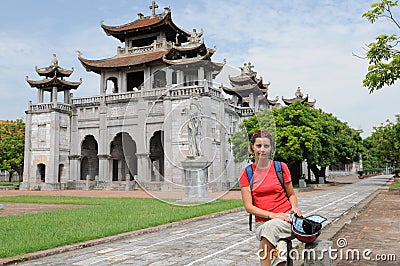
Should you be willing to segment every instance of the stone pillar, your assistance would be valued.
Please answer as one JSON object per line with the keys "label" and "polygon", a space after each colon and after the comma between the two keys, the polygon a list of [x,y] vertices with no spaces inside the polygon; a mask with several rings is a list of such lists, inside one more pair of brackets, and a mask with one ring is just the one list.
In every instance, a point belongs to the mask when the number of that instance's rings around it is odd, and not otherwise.
{"label": "stone pillar", "polygon": [[148,90],[152,89],[152,84],[153,80],[151,75],[151,71],[149,67],[147,67],[144,72],[144,90]]}
{"label": "stone pillar", "polygon": [[105,76],[104,72],[101,73],[100,82],[100,95],[105,95],[106,93],[106,87],[107,85],[105,81]]}
{"label": "stone pillar", "polygon": [[64,93],[64,102],[65,104],[69,104],[70,100],[69,98],[70,96],[69,90],[65,90]]}
{"label": "stone pillar", "polygon": [[109,151],[108,153],[107,126],[107,108],[103,97],[100,103],[99,112],[99,134],[98,147],[99,169],[99,181],[105,181],[103,182],[109,181],[107,182],[111,181],[111,176],[109,176],[109,171],[108,169],[109,165],[107,153],[108,155]]}
{"label": "stone pillar", "polygon": [[80,140],[78,132],[78,118],[77,109],[73,109],[72,111],[71,122],[71,129],[70,150],[70,157],[69,155],[70,163],[69,180],[79,180],[80,178]]}
{"label": "stone pillar", "polygon": [[[172,134],[173,130],[172,117],[170,116],[166,119],[164,119],[164,126],[163,124],[164,129],[163,133],[164,135],[163,140],[164,138],[164,151],[165,157],[170,159],[164,160],[164,178],[167,180],[173,181],[173,167],[174,167],[170,162],[176,161],[174,159],[173,146],[173,142],[177,141],[175,136]],[[172,103],[170,99],[166,98],[165,97],[163,104],[164,110],[164,114],[170,114],[172,109]]]}
{"label": "stone pillar", "polygon": [[205,79],[204,67],[199,67],[198,70],[198,77],[197,79],[200,83],[200,81],[204,81]]}
{"label": "stone pillar", "polygon": [[69,155],[70,165],[70,171],[69,180],[72,181],[79,180],[80,178],[80,162],[81,156],[79,155]]}
{"label": "stone pillar", "polygon": [[177,84],[179,84],[179,86],[182,86],[184,81],[184,75],[182,70],[177,70]]}
{"label": "stone pillar", "polygon": [[30,101],[28,106],[28,110],[26,113],[25,137],[24,154],[24,164],[23,177],[23,181],[20,186],[20,190],[21,189],[25,190],[30,188],[30,183],[36,179],[36,174],[34,170],[36,166],[31,163],[31,148],[32,144],[31,143],[32,121],[32,116],[30,112],[29,113],[31,103],[33,102]]}
{"label": "stone pillar", "polygon": [[118,81],[118,82],[120,86],[120,91],[123,92],[127,92],[127,76],[126,72],[120,72],[120,77]]}
{"label": "stone pillar", "polygon": [[60,130],[59,123],[60,125],[59,117],[59,113],[55,111],[52,111],[50,117],[51,115],[50,128],[50,151],[48,160],[49,162],[48,170],[46,174],[46,183],[48,183],[53,184],[58,182],[59,157],[59,142]]}
{"label": "stone pillar", "polygon": [[249,96],[249,105],[251,108],[255,108],[255,103],[254,105],[255,101],[254,93],[250,93]]}
{"label": "stone pillar", "polygon": [[195,159],[188,159],[181,162],[183,168],[185,172],[185,198],[180,201],[182,202],[206,202],[211,200],[208,197],[208,169],[211,163],[204,157],[200,157]]}
{"label": "stone pillar", "polygon": [[109,174],[109,155],[107,154],[98,154],[97,156],[99,160],[99,172],[98,181],[103,182],[111,181],[111,177]]}
{"label": "stone pillar", "polygon": [[171,68],[167,68],[166,71],[166,85],[167,87],[171,87],[172,85],[172,76],[173,70]]}
{"label": "stone pillar", "polygon": [[52,89],[52,93],[51,94],[52,100],[50,100],[54,103],[57,103],[57,95],[58,91],[57,87],[53,87]]}
{"label": "stone pillar", "polygon": [[38,103],[43,103],[44,90],[42,89],[38,89]]}
{"label": "stone pillar", "polygon": [[137,181],[138,179],[139,183],[144,182],[149,182],[151,179],[149,172],[150,166],[150,162],[149,153],[136,153],[136,155],[138,159],[138,176]]}

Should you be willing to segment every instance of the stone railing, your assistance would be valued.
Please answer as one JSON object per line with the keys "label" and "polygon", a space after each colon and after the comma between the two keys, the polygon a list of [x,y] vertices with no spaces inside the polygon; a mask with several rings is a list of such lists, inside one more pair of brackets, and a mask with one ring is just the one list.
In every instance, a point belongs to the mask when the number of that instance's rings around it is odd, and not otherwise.
{"label": "stone railing", "polygon": [[117,50],[117,54],[119,54],[119,55],[127,53],[128,54],[138,54],[154,52],[159,51],[164,51],[172,48],[172,43],[164,40],[160,42],[154,41],[151,45],[139,47],[127,48],[118,47]]}
{"label": "stone railing", "polygon": [[67,112],[71,111],[71,105],[62,103],[41,103],[37,104],[30,104],[29,106],[29,110],[27,111],[34,112],[42,112],[54,110],[58,110],[67,111]]}
{"label": "stone railing", "polygon": [[72,100],[72,104],[77,105],[92,104],[96,104],[100,103],[100,102],[103,97],[104,96],[92,96],[92,97],[74,98]]}
{"label": "stone railing", "polygon": [[124,101],[132,99],[147,98],[153,97],[158,98],[163,96],[172,97],[189,97],[193,95],[199,94],[203,94],[207,93],[212,96],[217,97],[221,97],[221,91],[208,85],[204,86],[204,83],[200,85],[186,86],[185,87],[179,86],[173,86],[169,88],[158,88],[147,90],[132,91],[128,92],[103,95],[99,95],[91,97],[76,98],[72,98],[72,105],[99,105],[101,101],[107,102],[111,102]]}
{"label": "stone railing", "polygon": [[250,107],[240,107],[234,106],[235,112],[239,114],[239,116],[246,117],[254,115],[254,109]]}

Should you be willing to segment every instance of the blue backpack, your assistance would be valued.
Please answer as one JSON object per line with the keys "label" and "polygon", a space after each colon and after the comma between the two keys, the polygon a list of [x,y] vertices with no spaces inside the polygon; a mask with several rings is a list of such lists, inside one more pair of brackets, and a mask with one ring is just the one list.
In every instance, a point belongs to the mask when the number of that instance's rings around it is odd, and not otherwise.
{"label": "blue backpack", "polygon": [[[284,185],[284,182],[282,174],[282,169],[281,162],[279,161],[274,161],[274,165],[277,177],[279,181],[282,186],[286,196],[287,196],[286,189]],[[248,179],[250,186],[250,192],[252,196],[253,180],[253,171],[252,164],[248,164],[245,169]],[[249,214],[249,228],[251,232],[252,230],[252,214]]]}

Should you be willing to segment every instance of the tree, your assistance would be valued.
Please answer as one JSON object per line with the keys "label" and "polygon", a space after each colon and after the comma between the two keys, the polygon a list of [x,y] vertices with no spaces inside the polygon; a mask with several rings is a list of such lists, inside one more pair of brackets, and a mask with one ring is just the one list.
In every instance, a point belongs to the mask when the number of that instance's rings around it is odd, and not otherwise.
{"label": "tree", "polygon": [[[400,78],[400,52],[397,47],[398,43],[400,42],[400,38],[395,34],[390,35],[384,34],[380,34],[375,39],[376,41],[369,44],[367,49],[366,58],[369,63],[368,71],[363,82],[363,86],[368,88],[370,93],[382,88],[386,85],[388,86],[393,85],[396,80]],[[384,0],[379,1],[371,4],[371,9],[363,14],[363,15],[369,22],[374,23],[381,18],[386,18],[400,31],[400,24],[393,14],[394,9],[398,7],[398,1]]]}
{"label": "tree", "polygon": [[12,173],[17,172],[21,179],[23,171],[24,151],[24,147],[25,125],[21,119],[17,119],[16,121],[7,121],[0,124],[0,170],[6,170],[10,174],[9,178],[11,182]]}
{"label": "tree", "polygon": [[[246,157],[243,153],[247,151],[248,137],[257,129],[261,128],[270,130],[275,137],[276,148],[275,155],[275,159],[287,162],[289,166],[292,170],[305,159],[316,177],[325,177],[326,167],[339,162],[348,163],[359,160],[359,156],[362,150],[362,140],[359,131],[352,129],[345,123],[336,118],[331,114],[325,113],[319,109],[315,109],[304,103],[297,102],[291,105],[272,110],[273,116],[273,120],[269,110],[258,115],[243,121],[243,128],[249,133],[238,132],[232,137],[233,149],[236,161],[243,161]],[[296,183],[299,176],[294,174],[294,182]]]}
{"label": "tree", "polygon": [[380,126],[374,127],[374,130],[372,134],[364,140],[364,144],[365,150],[363,157],[364,169],[368,171],[372,171],[378,169],[382,169],[387,165],[397,167],[400,165],[400,117],[398,114],[396,117],[396,122],[386,121],[386,124],[381,124]]}

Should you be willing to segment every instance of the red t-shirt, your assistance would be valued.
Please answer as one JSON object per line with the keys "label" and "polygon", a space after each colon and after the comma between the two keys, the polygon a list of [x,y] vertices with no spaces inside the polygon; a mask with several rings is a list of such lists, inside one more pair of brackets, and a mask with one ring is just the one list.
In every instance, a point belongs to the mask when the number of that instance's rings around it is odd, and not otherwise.
{"label": "red t-shirt", "polygon": [[[277,177],[273,161],[271,161],[269,168],[258,168],[252,163],[253,173],[253,182],[252,195],[254,203],[254,206],[270,212],[278,213],[281,212],[287,212],[291,210],[291,204],[286,197],[285,192]],[[291,178],[289,169],[285,163],[281,163],[282,167],[282,174],[284,182],[285,183],[291,182]],[[246,171],[247,170],[243,169],[240,178],[240,187],[250,187],[249,183]],[[261,217],[256,216],[255,221],[258,222],[267,221],[268,219]]]}

